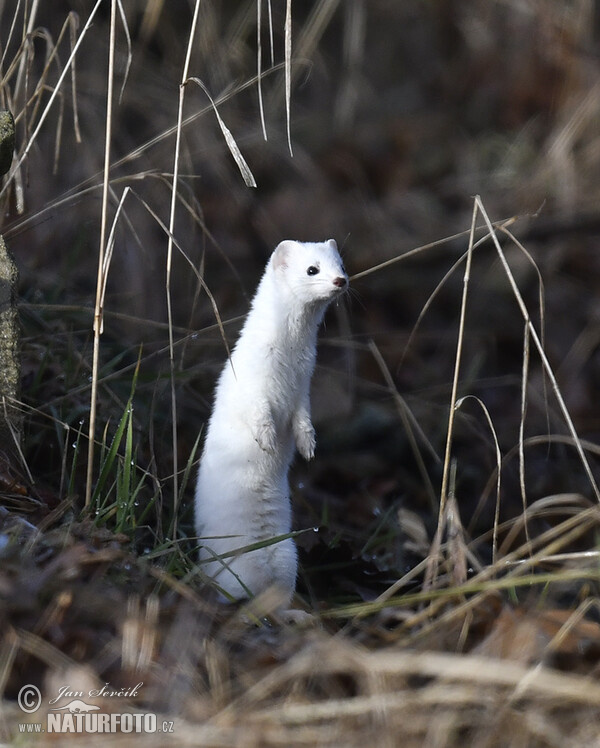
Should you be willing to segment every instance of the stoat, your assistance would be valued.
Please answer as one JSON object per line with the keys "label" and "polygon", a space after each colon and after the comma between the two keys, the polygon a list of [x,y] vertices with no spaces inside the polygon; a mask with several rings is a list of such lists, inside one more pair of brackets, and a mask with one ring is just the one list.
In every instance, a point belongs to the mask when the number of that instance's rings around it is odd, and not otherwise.
{"label": "stoat", "polygon": [[348,279],[335,240],[309,244],[286,239],[278,245],[269,259],[238,341],[219,378],[212,412],[208,425],[197,479],[195,499],[195,522],[201,548],[202,569],[232,599],[244,599],[275,585],[284,606],[289,605],[295,588],[297,569],[297,551],[291,538],[252,551],[231,553],[243,547],[289,533],[291,529],[291,511],[288,472],[296,448],[307,461],[314,456],[315,434],[310,415],[310,382],[316,362],[317,331],[328,305],[348,288]]}

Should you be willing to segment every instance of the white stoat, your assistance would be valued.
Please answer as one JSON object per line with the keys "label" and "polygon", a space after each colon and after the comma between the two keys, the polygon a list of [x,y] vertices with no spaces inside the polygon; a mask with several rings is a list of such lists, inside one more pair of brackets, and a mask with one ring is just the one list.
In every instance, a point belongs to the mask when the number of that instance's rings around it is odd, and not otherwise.
{"label": "white stoat", "polygon": [[271,255],[259,285],[240,336],[218,382],[213,410],[209,422],[197,480],[195,502],[197,532],[201,542],[200,559],[214,559],[202,565],[202,570],[235,600],[255,595],[272,586],[277,587],[284,606],[290,603],[294,591],[297,571],[297,555],[294,541],[289,538],[256,550],[217,558],[243,547],[291,532],[291,512],[288,471],[296,448],[307,461],[314,456],[315,434],[310,415],[310,381],[315,366],[317,331],[329,303],[347,289],[348,278],[334,240],[318,243],[304,243],[288,240],[280,243]]}

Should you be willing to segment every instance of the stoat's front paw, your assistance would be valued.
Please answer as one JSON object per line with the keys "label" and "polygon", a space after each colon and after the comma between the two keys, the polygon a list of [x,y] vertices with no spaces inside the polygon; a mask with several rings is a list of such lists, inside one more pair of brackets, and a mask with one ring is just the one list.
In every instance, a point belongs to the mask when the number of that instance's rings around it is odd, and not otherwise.
{"label": "stoat's front paw", "polygon": [[270,454],[276,453],[277,445],[276,431],[273,423],[269,422],[263,422],[258,425],[254,432],[254,437],[257,443],[262,450]]}
{"label": "stoat's front paw", "polygon": [[303,426],[297,429],[295,435],[296,443],[299,453],[307,460],[313,459],[314,455],[316,443],[315,432],[313,427],[311,425],[307,426]]}

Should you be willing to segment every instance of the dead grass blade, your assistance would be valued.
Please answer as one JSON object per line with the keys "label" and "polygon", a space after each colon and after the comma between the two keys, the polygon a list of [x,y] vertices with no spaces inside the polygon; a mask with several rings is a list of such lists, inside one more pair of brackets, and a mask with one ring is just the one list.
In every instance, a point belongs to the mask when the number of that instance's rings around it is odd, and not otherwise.
{"label": "dead grass blade", "polygon": [[262,89],[262,0],[256,0],[257,14],[257,89],[258,95],[259,111],[264,140],[268,140],[266,127]]}
{"label": "dead grass blade", "polygon": [[118,8],[121,19],[123,29],[125,34],[127,47],[127,52],[126,61],[123,72],[123,80],[119,96],[119,101],[120,103],[126,86],[133,57],[132,50],[131,38],[127,21],[127,18],[122,4],[122,0],[117,0]]}
{"label": "dead grass blade", "polygon": [[455,493],[456,462],[453,461],[449,494],[446,504],[444,523],[447,529],[448,538],[447,543],[451,585],[458,586],[465,584],[467,580],[467,564],[468,550],[458,504]]}
{"label": "dead grass blade", "polygon": [[124,190],[117,206],[106,245],[106,249],[103,260],[101,272],[102,283],[101,283],[99,307],[101,311],[100,326],[100,333],[103,333],[104,317],[104,305],[109,272],[114,250],[115,238],[115,234],[119,219],[127,196],[131,190],[128,185]]}
{"label": "dead grass blade", "polygon": [[430,500],[432,509],[437,507],[435,490],[430,478],[414,432],[416,430],[420,440],[426,445],[427,449],[437,462],[441,461],[427,437],[423,432],[407,404],[398,391],[388,368],[375,343],[372,339],[369,343],[369,347],[383,375],[390,392],[393,397],[413,454]]}
{"label": "dead grass blade", "polygon": [[479,404],[486,418],[495,444],[496,462],[497,466],[496,471],[497,475],[496,488],[496,497],[494,518],[492,548],[492,564],[495,564],[497,559],[497,544],[499,517],[501,488],[501,477],[502,457],[498,439],[491,416],[487,408],[481,399],[473,395],[468,395],[459,399],[456,404],[456,410],[460,409],[464,402],[469,399],[472,399]]}
{"label": "dead grass blade", "polygon": [[[352,282],[384,269],[396,263],[404,260],[426,251],[465,237],[471,235],[471,228],[449,236],[412,249],[405,252],[364,270],[351,276],[349,280]],[[510,225],[518,220],[518,216],[516,216],[496,222],[492,225],[496,228]],[[484,227],[478,226],[475,231],[481,231]],[[490,238],[487,233],[483,240]]]}
{"label": "dead grass blade", "polygon": [[236,163],[245,182],[246,186],[255,188],[257,185],[255,179],[236,142],[232,134],[225,124],[221,117],[214,101],[203,82],[199,78],[191,76],[182,84],[185,85],[189,82],[193,82],[201,88],[209,99],[228,148]]}
{"label": "dead grass blade", "polygon": [[285,92],[286,114],[286,120],[288,144],[290,154],[293,158],[293,151],[291,139],[291,76],[292,40],[292,21],[291,10],[292,4],[291,0],[286,0],[286,10],[284,34],[285,36]]}
{"label": "dead grass blade", "polygon": [[[76,58],[73,58],[73,63],[71,71],[71,89],[73,116],[73,125],[76,142],[80,144],[82,140],[79,123],[77,100],[76,67]],[[79,27],[79,16],[75,13],[70,13],[69,16],[70,23],[69,24],[71,53],[75,47],[77,31]]]}
{"label": "dead grass blade", "polygon": [[530,342],[529,329],[526,322],[523,335],[523,354],[521,388],[521,404],[519,430],[519,480],[523,511],[523,515],[525,519],[524,528],[527,544],[530,544],[529,528],[526,520],[527,512],[527,498],[525,478],[524,430],[527,407],[527,389],[529,365],[530,347]]}
{"label": "dead grass blade", "polygon": [[272,0],[267,0],[268,18],[269,30],[270,48],[270,52],[271,66],[274,67],[275,65],[274,37],[274,33],[272,9]]}

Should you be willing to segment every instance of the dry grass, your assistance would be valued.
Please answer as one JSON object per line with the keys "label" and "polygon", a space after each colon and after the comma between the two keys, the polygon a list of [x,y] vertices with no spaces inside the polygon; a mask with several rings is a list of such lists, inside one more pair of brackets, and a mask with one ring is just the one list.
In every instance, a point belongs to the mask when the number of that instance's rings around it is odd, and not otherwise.
{"label": "dry grass", "polygon": [[[174,18],[167,3],[65,2],[51,9],[34,1],[0,9],[3,102],[14,112],[20,143],[11,173],[3,186],[4,232],[22,271],[24,465],[7,465],[0,473],[0,740],[29,745],[16,699],[24,683],[38,685],[46,701],[30,722],[44,721],[50,700],[66,684],[78,691],[143,684],[136,698],[99,701],[106,710],[154,712],[174,725],[173,735],[144,736],[145,744],[216,745],[588,746],[597,744],[600,691],[598,423],[597,176],[600,157],[595,33],[590,3],[474,3],[438,10],[419,4],[356,3],[342,12],[337,3],[195,3]],[[189,501],[201,428],[209,411],[212,386],[269,249],[285,235],[310,240],[334,235],[345,248],[355,296],[327,319],[313,397],[321,447],[315,465],[294,468],[293,482],[301,566],[298,603],[315,616],[304,628],[276,620],[268,597],[235,608],[216,605],[197,565]],[[101,736],[102,742],[129,745],[139,736]]]}

